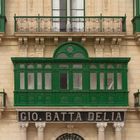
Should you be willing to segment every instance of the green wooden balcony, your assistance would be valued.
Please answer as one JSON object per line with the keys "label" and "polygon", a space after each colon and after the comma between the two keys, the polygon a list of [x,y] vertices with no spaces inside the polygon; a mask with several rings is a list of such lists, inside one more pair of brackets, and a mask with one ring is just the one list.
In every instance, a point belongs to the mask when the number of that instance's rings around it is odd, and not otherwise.
{"label": "green wooden balcony", "polygon": [[128,92],[124,92],[120,91],[121,92],[109,91],[103,91],[97,92],[89,91],[81,92],[77,91],[73,92],[43,92],[23,91],[25,92],[19,91],[15,91],[14,94],[14,105],[17,106],[39,106],[52,106],[50,107],[57,106],[96,106],[103,107],[101,106],[108,107],[107,106],[111,107],[128,106]]}
{"label": "green wooden balcony", "polygon": [[78,32],[97,33],[121,33],[126,32],[126,16],[104,16],[100,15],[102,16],[94,16],[76,17],[61,17],[43,16],[16,16],[14,17],[15,33],[46,33],[69,32]]}

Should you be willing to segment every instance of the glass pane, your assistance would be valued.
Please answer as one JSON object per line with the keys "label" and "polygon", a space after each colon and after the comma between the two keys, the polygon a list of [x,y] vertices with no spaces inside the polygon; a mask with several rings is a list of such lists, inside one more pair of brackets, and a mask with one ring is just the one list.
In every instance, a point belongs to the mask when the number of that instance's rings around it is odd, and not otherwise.
{"label": "glass pane", "polygon": [[96,90],[97,88],[97,77],[96,73],[90,73],[90,89]]}
{"label": "glass pane", "polygon": [[104,87],[104,73],[100,73],[100,89],[102,89],[103,91]]}
{"label": "glass pane", "polygon": [[[84,16],[84,11],[82,10],[72,10],[72,16]],[[78,22],[79,20],[79,22],[84,20],[84,18],[76,18]]]}
{"label": "glass pane", "polygon": [[84,9],[84,0],[71,0],[72,2],[72,9]]}
{"label": "glass pane", "polygon": [[31,69],[35,67],[33,66],[35,65],[29,64],[28,63],[27,68]]}
{"label": "glass pane", "polygon": [[75,53],[73,56],[73,58],[84,58],[85,56],[81,53]]}
{"label": "glass pane", "polygon": [[110,64],[106,66],[108,67],[106,68],[110,68],[110,69],[114,68],[112,64]]}
{"label": "glass pane", "polygon": [[59,0],[53,0],[53,9],[59,9]]}
{"label": "glass pane", "polygon": [[20,89],[25,89],[25,76],[23,72],[21,73],[20,74]]}
{"label": "glass pane", "polygon": [[73,68],[80,69],[82,68],[82,64],[75,64],[74,63]]}
{"label": "glass pane", "polygon": [[51,73],[45,73],[45,89],[49,90],[52,89],[52,77]]}
{"label": "glass pane", "polygon": [[[53,16],[60,16],[59,10],[53,10]],[[59,18],[53,18],[53,21],[59,21]]]}
{"label": "glass pane", "polygon": [[118,64],[117,63],[116,68],[122,68],[122,64]]}
{"label": "glass pane", "polygon": [[68,89],[68,75],[65,71],[64,73],[60,73],[60,89]]}
{"label": "glass pane", "polygon": [[105,68],[105,65],[104,64],[100,64],[100,68],[103,68],[101,69]]}
{"label": "glass pane", "polygon": [[107,73],[107,89],[109,90],[113,90],[114,88],[114,74],[112,73]]}
{"label": "glass pane", "polygon": [[37,64],[37,68],[42,68],[42,64]]}
{"label": "glass pane", "polygon": [[28,89],[34,89],[34,73],[28,73]]}
{"label": "glass pane", "polygon": [[69,68],[69,65],[62,64],[58,66],[60,67],[58,68]]}
{"label": "glass pane", "polygon": [[96,65],[92,64],[91,66],[90,64],[90,68],[96,69],[97,68]]}
{"label": "glass pane", "polygon": [[42,73],[37,73],[37,89],[42,89]]}
{"label": "glass pane", "polygon": [[[65,9],[66,11],[67,7],[67,0],[60,0],[60,5],[60,9]],[[58,0],[58,1],[59,1],[59,0]]]}
{"label": "glass pane", "polygon": [[61,59],[62,58],[67,58],[67,55],[64,53],[61,53],[56,57]]}
{"label": "glass pane", "polygon": [[20,68],[25,68],[25,65],[24,64],[20,64]]}
{"label": "glass pane", "polygon": [[122,74],[121,73],[117,73],[117,89],[122,89]]}
{"label": "glass pane", "polygon": [[51,67],[51,65],[47,64],[45,66],[46,69],[50,69]]}
{"label": "glass pane", "polygon": [[73,89],[80,90],[82,89],[82,73],[73,73]]}

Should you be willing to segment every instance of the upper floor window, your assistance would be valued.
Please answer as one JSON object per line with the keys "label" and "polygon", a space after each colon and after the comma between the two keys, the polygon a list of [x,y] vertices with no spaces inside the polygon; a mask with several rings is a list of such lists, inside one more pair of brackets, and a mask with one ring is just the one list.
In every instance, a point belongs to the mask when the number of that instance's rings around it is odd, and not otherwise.
{"label": "upper floor window", "polygon": [[[82,18],[76,18],[79,16],[83,17],[84,15],[84,0],[53,0],[52,3],[52,14],[54,17],[58,16],[58,17],[54,19],[53,17],[53,29],[56,31],[76,31],[83,30],[84,28],[84,19]],[[68,18],[70,17],[75,17],[73,18]],[[62,18],[59,18],[60,17]]]}

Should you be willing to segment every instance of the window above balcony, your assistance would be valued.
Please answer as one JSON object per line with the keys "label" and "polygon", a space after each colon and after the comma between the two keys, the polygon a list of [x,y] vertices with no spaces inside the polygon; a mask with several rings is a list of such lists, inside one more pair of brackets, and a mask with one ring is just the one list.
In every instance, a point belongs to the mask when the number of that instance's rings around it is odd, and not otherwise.
{"label": "window above balcony", "polygon": [[15,106],[127,106],[128,101],[127,99],[128,95],[127,84],[127,64],[130,58],[89,58],[86,50],[78,43],[72,42],[61,44],[55,52],[53,58],[11,58],[14,64],[15,84],[15,91],[14,89],[15,97]]}

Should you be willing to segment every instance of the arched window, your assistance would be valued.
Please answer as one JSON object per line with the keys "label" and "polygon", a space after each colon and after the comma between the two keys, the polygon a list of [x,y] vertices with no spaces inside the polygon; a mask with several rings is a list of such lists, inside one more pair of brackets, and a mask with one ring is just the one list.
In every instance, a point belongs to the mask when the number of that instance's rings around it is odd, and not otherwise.
{"label": "arched window", "polygon": [[86,59],[88,58],[88,54],[84,47],[81,47],[83,46],[79,43],[75,42],[68,42],[61,44],[56,50],[54,54],[54,58],[59,59]]}
{"label": "arched window", "polygon": [[61,135],[55,140],[83,140],[85,139],[80,136],[80,135],[73,133],[66,133]]}

